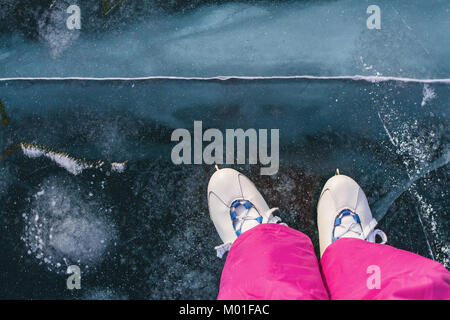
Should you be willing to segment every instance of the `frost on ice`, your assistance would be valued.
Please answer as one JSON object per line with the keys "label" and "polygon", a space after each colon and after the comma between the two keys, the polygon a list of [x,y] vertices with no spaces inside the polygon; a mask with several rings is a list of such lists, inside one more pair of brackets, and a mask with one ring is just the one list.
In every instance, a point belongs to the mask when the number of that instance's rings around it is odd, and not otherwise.
{"label": "frost on ice", "polygon": [[[30,158],[37,158],[43,156],[49,159],[72,174],[77,175],[81,173],[86,169],[98,169],[104,166],[105,162],[103,161],[99,161],[93,162],[82,159],[78,159],[64,153],[54,151],[45,146],[42,146],[25,143],[21,143],[20,146],[24,155]],[[111,171],[121,173],[126,169],[126,163],[129,161],[125,161],[121,162],[111,162]]]}
{"label": "frost on ice", "polygon": [[421,106],[424,107],[429,101],[433,100],[436,96],[435,92],[432,87],[431,87],[426,84],[425,83],[423,90],[423,99],[421,103]]}
{"label": "frost on ice", "polygon": [[60,153],[45,149],[44,147],[29,144],[21,143],[21,148],[24,154],[25,155],[31,158],[37,158],[43,156],[48,158],[72,174],[77,175],[81,173],[85,169],[94,167],[94,165],[75,159],[66,154]]}
{"label": "frost on ice", "polygon": [[80,37],[80,30],[69,30],[66,26],[66,21],[68,16],[66,12],[67,5],[63,2],[54,2],[54,5],[49,8],[45,11],[37,22],[39,36],[45,44],[46,43],[50,48],[50,53],[52,58],[57,58],[75,42]]}
{"label": "frost on ice", "polygon": [[30,197],[30,208],[22,214],[25,221],[25,229],[22,238],[27,248],[27,253],[35,258],[40,263],[44,263],[49,270],[64,273],[68,265],[74,264],[86,268],[92,267],[99,263],[107,252],[112,242],[116,237],[116,229],[114,224],[111,220],[112,208],[106,208],[102,200],[85,196],[82,190],[71,183],[73,181],[55,177],[51,177],[40,185],[40,190]]}

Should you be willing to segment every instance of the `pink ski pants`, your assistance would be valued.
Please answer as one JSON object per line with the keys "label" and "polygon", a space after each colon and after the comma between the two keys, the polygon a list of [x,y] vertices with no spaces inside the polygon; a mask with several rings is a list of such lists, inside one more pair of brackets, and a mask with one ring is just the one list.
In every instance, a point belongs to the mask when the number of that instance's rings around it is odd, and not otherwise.
{"label": "pink ski pants", "polygon": [[337,240],[328,247],[318,263],[311,241],[305,234],[285,226],[274,224],[262,224],[242,234],[233,244],[227,258],[222,274],[218,299],[262,299],[266,300],[307,299],[450,299],[450,272],[439,263],[407,251],[397,249],[390,246],[372,243],[358,239],[345,238]]}

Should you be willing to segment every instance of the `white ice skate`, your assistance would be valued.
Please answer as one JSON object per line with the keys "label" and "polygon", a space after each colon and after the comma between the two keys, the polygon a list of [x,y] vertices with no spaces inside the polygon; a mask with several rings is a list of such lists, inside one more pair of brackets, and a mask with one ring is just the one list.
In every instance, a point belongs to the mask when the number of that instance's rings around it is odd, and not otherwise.
{"label": "white ice skate", "polygon": [[232,244],[241,234],[258,225],[264,223],[277,223],[281,218],[275,217],[271,214],[279,208],[269,209],[264,199],[255,186],[248,178],[234,169],[227,168],[219,170],[214,173],[209,182],[207,194],[210,216],[223,243],[222,245],[215,247],[217,252],[217,256],[221,258],[230,248]]}
{"label": "white ice skate", "polygon": [[375,228],[377,222],[372,216],[370,208],[366,197],[362,189],[354,180],[347,176],[339,174],[337,169],[337,174],[327,181],[321,193],[317,208],[320,249],[320,255],[322,256],[326,248],[334,241],[341,238],[356,238],[365,240],[375,242],[377,234],[381,239],[380,243],[386,243],[387,237],[384,232]]}

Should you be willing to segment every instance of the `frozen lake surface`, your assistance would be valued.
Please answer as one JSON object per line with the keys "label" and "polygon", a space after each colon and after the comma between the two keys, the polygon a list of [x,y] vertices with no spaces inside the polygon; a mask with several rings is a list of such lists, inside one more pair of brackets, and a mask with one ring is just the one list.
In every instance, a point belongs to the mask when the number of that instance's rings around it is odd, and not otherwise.
{"label": "frozen lake surface", "polygon": [[[367,0],[311,1],[225,1],[194,0],[154,1],[137,1],[125,0],[109,14],[102,15],[101,0],[71,0],[66,3],[53,0],[44,0],[32,5],[27,0],[3,0],[0,6],[0,31],[0,77],[63,76],[108,77],[121,76],[136,77],[154,75],[201,76],[232,75],[313,75],[328,76],[361,74],[398,76],[416,78],[449,78],[450,68],[448,57],[450,42],[448,35],[450,15],[450,2],[446,0],[380,0],[376,3],[381,9],[381,30],[371,30],[366,27],[367,9],[374,2]],[[69,4],[79,4],[81,18],[81,29],[68,30],[66,24],[69,14],[65,13]]]}
{"label": "frozen lake surface", "polygon": [[[280,206],[282,218],[291,226],[305,232],[317,243],[315,207],[322,185],[337,169],[353,177],[362,185],[377,216],[381,218],[380,226],[388,235],[390,244],[437,260],[449,267],[449,177],[448,84],[425,84],[394,81],[378,82],[343,80],[245,80],[209,81],[149,80],[145,81],[68,81],[4,82],[0,84],[0,92],[11,120],[0,132],[1,144],[6,147],[22,143],[20,148],[3,154],[1,173],[2,232],[0,237],[3,254],[1,273],[6,285],[1,288],[4,297],[71,297],[72,293],[65,288],[65,268],[73,263],[83,266],[83,293],[98,298],[97,290],[119,297],[140,298],[215,298],[223,261],[216,258],[213,248],[220,240],[208,215],[206,192],[208,180],[214,169],[211,165],[174,165],[171,161],[171,132],[178,127],[192,129],[194,120],[202,120],[204,128],[280,128],[280,171],[274,176],[259,176],[259,165],[233,166],[249,176],[261,190],[270,206]],[[111,163],[127,161],[122,172],[112,169]],[[433,90],[433,97],[422,106],[427,91]],[[42,156],[42,150],[61,157]],[[99,167],[85,164],[105,163]]]}
{"label": "frozen lake surface", "polygon": [[[155,299],[215,299],[224,260],[217,259],[213,248],[221,242],[209,218],[206,195],[207,182],[215,170],[212,165],[174,165],[171,160],[171,133],[178,128],[193,129],[194,121],[203,121],[203,128],[280,129],[280,169],[275,176],[260,176],[260,165],[233,165],[253,180],[271,207],[280,207],[280,217],[290,226],[306,233],[317,247],[316,205],[322,186],[337,168],[356,179],[365,191],[381,229],[386,232],[389,244],[438,261],[450,269],[449,164],[450,50],[448,1],[379,1],[383,17],[381,30],[368,30],[365,23],[368,1],[286,1],[275,5],[268,2],[201,2],[139,5],[125,2],[103,17],[99,1],[71,1],[80,6],[83,17],[81,30],[70,31],[65,28],[65,6],[44,0],[31,11],[27,1],[3,1],[0,9],[0,98],[2,102],[0,134],[0,298]],[[82,269],[82,290],[66,290],[66,268],[73,263]],[[267,76],[263,79],[222,79],[187,80],[182,77],[232,76]],[[177,79],[97,79],[104,77],[126,78],[168,75],[181,77]],[[270,76],[313,76],[283,79]],[[79,79],[42,79],[48,77],[75,77]]]}

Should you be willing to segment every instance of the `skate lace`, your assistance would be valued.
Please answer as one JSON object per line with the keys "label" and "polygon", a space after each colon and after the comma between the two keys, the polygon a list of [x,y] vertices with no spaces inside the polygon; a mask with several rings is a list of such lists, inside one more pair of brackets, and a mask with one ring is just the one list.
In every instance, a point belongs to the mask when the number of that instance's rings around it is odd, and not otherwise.
{"label": "skate lace", "polygon": [[[375,243],[378,235],[382,240],[378,243],[385,244],[387,241],[387,236],[382,230],[378,229],[374,229],[376,223],[375,219],[373,224],[366,229],[366,235],[364,234],[360,219],[358,214],[353,212],[348,209],[343,209],[340,213],[335,220],[334,227],[332,235],[332,242],[343,237],[354,237],[362,239],[371,242]],[[352,219],[350,220],[350,216]]]}
{"label": "skate lace", "polygon": [[[246,200],[237,200],[232,203],[230,210],[230,214],[235,232],[238,237],[242,232],[242,228],[245,222],[251,220],[257,221],[259,224],[263,223],[264,218],[250,201]],[[277,223],[281,221],[281,219],[272,215],[279,208],[273,208],[266,211],[264,215],[267,219],[267,223]],[[250,215],[252,207],[254,210],[253,214],[256,212],[259,216]],[[242,210],[238,213],[237,208],[242,208],[242,207],[246,209]]]}
{"label": "skate lace", "polygon": [[[230,214],[235,232],[238,237],[241,233],[242,227],[245,221],[252,220],[256,220],[259,224],[266,223],[278,223],[283,225],[287,225],[281,222],[281,218],[277,216],[273,216],[272,213],[280,209],[276,208],[272,208],[266,211],[264,214],[265,217],[269,217],[265,223],[264,218],[256,209],[251,202],[243,200],[236,200],[230,208]],[[229,251],[233,242],[228,242],[214,248],[216,249],[217,257],[221,258],[225,253]],[[238,214],[236,212],[236,208],[241,205],[248,209]],[[249,216],[250,210],[253,207],[259,215],[257,217],[253,216]]]}

